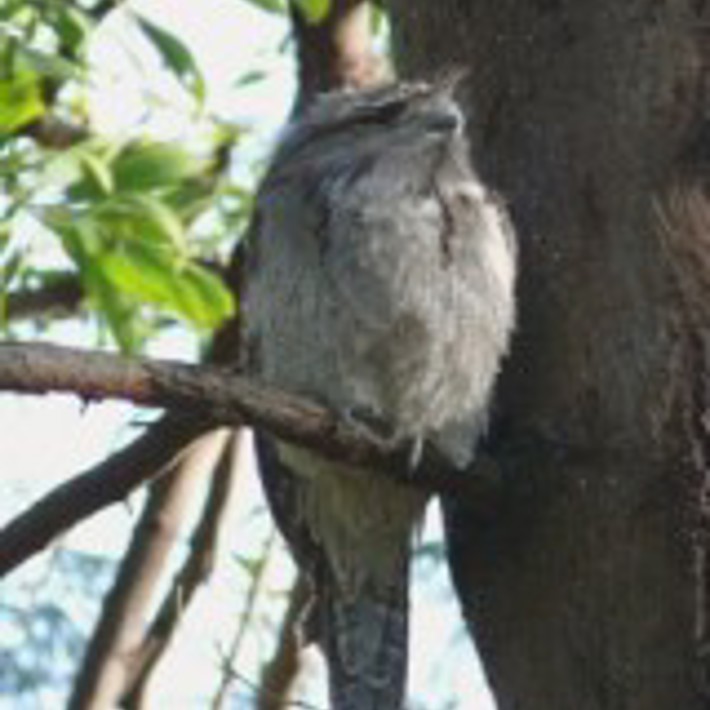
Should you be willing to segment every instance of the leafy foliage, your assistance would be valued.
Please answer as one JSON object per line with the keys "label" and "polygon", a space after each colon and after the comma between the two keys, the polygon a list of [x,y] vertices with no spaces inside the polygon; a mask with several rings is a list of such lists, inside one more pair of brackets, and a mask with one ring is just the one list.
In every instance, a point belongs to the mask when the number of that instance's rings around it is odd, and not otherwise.
{"label": "leafy foliage", "polygon": [[[208,83],[188,43],[155,20],[107,0],[1,0],[0,5],[0,324],[10,336],[19,328],[9,307],[23,295],[52,291],[58,283],[76,283],[84,295],[81,311],[69,313],[97,326],[100,337],[108,336],[121,350],[134,352],[145,348],[168,326],[205,336],[234,312],[236,305],[221,276],[224,260],[248,220],[253,197],[248,182],[252,157],[239,160],[239,177],[226,177],[232,153],[241,149],[245,129],[210,115]],[[109,582],[114,565],[69,552],[41,562],[39,585],[4,585],[0,601],[0,701],[15,707],[59,707],[77,667],[101,597]],[[167,140],[137,125],[130,134],[106,135],[94,121],[90,92],[96,76],[89,60],[108,19],[117,17],[128,40],[123,48],[141,80],[155,79],[155,65],[168,80],[175,104],[198,129],[186,140]],[[266,70],[245,66],[227,83],[233,86],[252,86],[263,80]],[[159,104],[160,98],[152,89],[144,89],[146,116]],[[50,303],[33,327],[51,323],[57,314]],[[81,328],[85,336],[98,330]],[[116,95],[118,109],[124,97]]]}
{"label": "leafy foliage", "polygon": [[[235,303],[219,276],[219,251],[244,223],[252,195],[227,185],[223,178],[230,150],[239,142],[242,131],[214,123],[210,143],[196,151],[187,146],[138,136],[119,140],[94,134],[84,98],[91,69],[87,57],[93,34],[113,5],[101,1],[93,6],[45,0],[28,3],[11,1],[0,6],[0,188],[6,199],[0,201],[0,307],[10,294],[47,283],[57,270],[56,255],[47,264],[40,255],[48,243],[63,252],[87,294],[86,304],[125,352],[141,349],[155,330],[175,317],[202,331],[210,330],[234,313]],[[148,44],[200,111],[206,98],[206,82],[193,53],[178,36],[146,17],[125,10]],[[193,234],[193,226],[209,214],[220,238],[200,241]],[[58,126],[56,134],[40,131],[43,125]],[[250,81],[260,81],[256,73]]]}
{"label": "leafy foliage", "polygon": [[204,101],[205,93],[205,82],[192,54],[187,47],[178,37],[145,18],[137,16],[137,23],[163,59],[166,65],[184,85],[187,89],[191,91],[200,102]]}
{"label": "leafy foliage", "polygon": [[145,334],[143,321],[135,315],[141,304],[149,304],[182,317],[200,328],[212,329],[234,312],[233,300],[218,277],[190,258],[187,228],[196,206],[213,187],[213,166],[196,159],[178,145],[146,141],[131,142],[122,147],[89,141],[61,155],[51,167],[57,172],[69,176],[64,203],[44,211],[44,223],[60,237],[66,252],[74,262],[87,293],[105,318],[122,348],[129,351],[138,349]]}
{"label": "leafy foliage", "polygon": [[331,5],[331,0],[296,0],[297,5],[307,21],[313,24],[317,24],[323,21],[329,14]]}
{"label": "leafy foliage", "polygon": [[17,72],[0,80],[0,136],[10,134],[18,129],[43,115],[45,108],[37,75],[31,72]]}

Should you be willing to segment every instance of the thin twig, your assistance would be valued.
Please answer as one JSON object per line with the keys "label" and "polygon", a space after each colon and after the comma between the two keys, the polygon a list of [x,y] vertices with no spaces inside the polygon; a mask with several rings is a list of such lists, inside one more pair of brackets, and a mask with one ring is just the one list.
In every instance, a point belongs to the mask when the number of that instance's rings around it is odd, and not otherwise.
{"label": "thin twig", "polygon": [[257,710],[282,710],[288,704],[288,697],[300,671],[301,644],[300,639],[301,634],[300,625],[306,608],[311,598],[309,585],[303,572],[297,576],[289,596],[289,603],[282,621],[276,647],[271,658],[262,670],[259,695],[257,701]]}
{"label": "thin twig", "polygon": [[155,424],[138,440],[91,469],[58,486],[43,498],[0,530],[0,577],[7,573],[45,547],[55,538],[79,522],[111,504],[122,500],[137,487],[163,470],[173,458],[205,430],[205,425],[193,420],[168,416]]}
{"label": "thin twig", "polygon": [[[256,683],[232,667],[224,669],[237,680],[241,683],[249,688],[253,691],[257,692],[259,689]],[[286,707],[299,708],[306,710],[326,710],[323,708],[301,700],[289,700],[285,702]]]}
{"label": "thin twig", "polygon": [[221,677],[220,684],[211,705],[212,710],[221,710],[226,699],[231,680],[233,676],[230,671],[236,664],[241,647],[254,614],[256,604],[262,589],[275,538],[275,529],[272,529],[265,542],[251,580],[247,593],[242,614],[228,650],[222,657],[222,668],[227,671]]}

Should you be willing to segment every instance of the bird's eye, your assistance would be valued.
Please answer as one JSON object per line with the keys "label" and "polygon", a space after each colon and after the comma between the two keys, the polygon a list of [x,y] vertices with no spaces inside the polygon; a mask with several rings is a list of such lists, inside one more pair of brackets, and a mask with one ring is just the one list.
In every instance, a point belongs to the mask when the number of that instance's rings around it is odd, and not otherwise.
{"label": "bird's eye", "polygon": [[401,117],[407,111],[407,103],[403,100],[391,101],[386,103],[364,107],[354,120],[358,123],[365,124],[387,125],[393,123]]}
{"label": "bird's eye", "polygon": [[401,117],[407,111],[407,103],[402,100],[397,101],[393,101],[378,107],[376,111],[377,120],[383,123],[392,123]]}

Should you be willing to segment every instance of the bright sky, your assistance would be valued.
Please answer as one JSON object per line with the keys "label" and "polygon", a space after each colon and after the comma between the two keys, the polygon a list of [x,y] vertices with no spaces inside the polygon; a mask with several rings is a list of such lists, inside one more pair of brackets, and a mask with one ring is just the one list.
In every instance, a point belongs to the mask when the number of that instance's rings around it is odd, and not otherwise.
{"label": "bright sky", "polygon": [[[277,51],[286,36],[283,22],[238,0],[143,0],[130,5],[178,34],[195,51],[209,88],[206,110],[223,118],[246,123],[254,129],[256,151],[271,143],[286,113],[293,90],[292,64],[288,55]],[[21,398],[7,395],[0,397],[0,461],[5,462],[11,494],[0,504],[0,517],[3,521],[16,512],[20,501],[26,502],[102,458],[135,434],[134,411],[126,405],[106,404],[85,407],[73,397]],[[247,461],[229,539],[249,542],[249,550],[225,549],[218,573],[199,595],[182,625],[179,642],[161,669],[154,690],[154,707],[203,708],[205,695],[213,693],[220,648],[226,647],[235,629],[246,580],[232,556],[259,553],[270,528],[266,516],[252,514],[260,494],[251,463]],[[96,124],[104,132],[123,134],[149,129],[162,137],[194,137],[200,127],[194,116],[177,120],[186,107],[171,78],[136,45],[129,23],[117,15],[96,38],[92,55],[98,69],[92,83],[90,106]],[[480,674],[443,566],[423,560],[416,575],[428,581],[415,587],[410,690],[420,709],[494,710]],[[119,556],[137,516],[138,496],[132,505],[116,505],[87,522],[65,539],[62,544],[102,554]],[[279,551],[272,560],[267,586],[272,590],[256,613],[262,622],[284,600],[274,592],[286,588],[293,568],[278,544]],[[237,666],[247,678],[258,678],[258,664],[268,657],[270,633],[249,633]],[[191,359],[194,345],[180,333],[167,334],[153,350],[153,355]],[[87,333],[84,325],[73,323],[54,326],[41,337],[68,344],[87,344]],[[244,88],[237,87],[237,79],[253,69],[266,67],[270,79]],[[42,573],[42,561],[23,567],[22,574],[29,580]],[[236,686],[244,695],[232,707],[250,708],[248,686]],[[146,121],[146,81],[150,87],[152,110]],[[427,539],[438,536],[439,524],[428,527]],[[322,692],[308,701],[326,707]],[[37,706],[54,708],[55,698]],[[0,698],[0,709],[12,707]],[[29,328],[23,336],[37,337]]]}

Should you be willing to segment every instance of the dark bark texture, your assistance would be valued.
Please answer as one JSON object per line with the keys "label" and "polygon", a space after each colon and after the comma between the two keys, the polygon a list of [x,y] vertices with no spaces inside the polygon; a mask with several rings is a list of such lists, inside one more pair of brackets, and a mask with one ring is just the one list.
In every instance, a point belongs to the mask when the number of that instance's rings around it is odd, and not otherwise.
{"label": "dark bark texture", "polygon": [[482,518],[460,503],[448,505],[450,559],[461,602],[501,710],[696,710],[710,705],[708,653],[710,646],[708,536],[710,489],[707,478],[708,322],[710,315],[710,219],[706,193],[708,145],[707,113],[708,3],[699,0],[389,0],[401,73],[420,77],[455,62],[471,68],[467,103],[472,119],[474,157],[484,175],[510,204],[521,245],[520,318],[516,340],[499,387],[497,424],[490,444],[506,488],[497,511]]}

